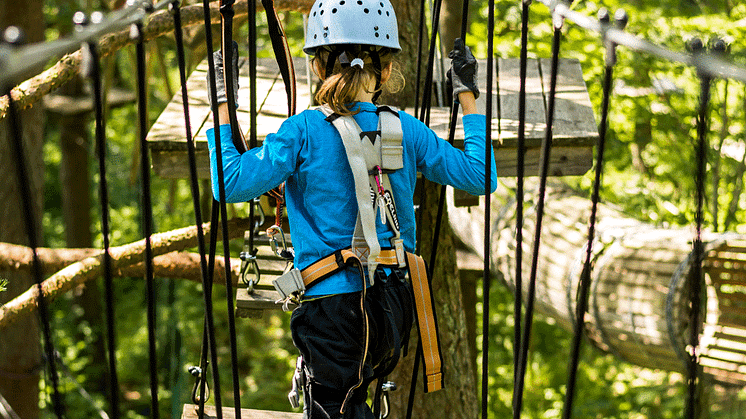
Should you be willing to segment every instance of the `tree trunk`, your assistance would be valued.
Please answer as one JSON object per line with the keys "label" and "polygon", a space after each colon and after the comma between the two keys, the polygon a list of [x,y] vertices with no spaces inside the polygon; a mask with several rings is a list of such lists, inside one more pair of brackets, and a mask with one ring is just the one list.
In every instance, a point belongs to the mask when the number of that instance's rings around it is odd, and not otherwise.
{"label": "tree trunk", "polygon": [[[0,177],[4,180],[0,185],[0,217],[2,224],[0,231],[0,241],[27,245],[29,242],[22,217],[30,215],[23,213],[21,204],[21,188],[28,188],[32,195],[34,223],[41,226],[43,179],[44,168],[42,154],[43,114],[39,108],[19,112],[23,134],[24,147],[30,185],[18,185],[15,158],[10,151],[13,138],[7,121],[0,121]],[[0,393],[9,403],[18,416],[25,418],[35,418],[39,416],[39,372],[44,368],[39,341],[39,326],[37,316],[28,316],[2,332],[0,336]],[[0,8],[0,29],[14,24],[24,30],[28,42],[43,42],[43,29],[42,0],[19,2],[3,2]],[[8,270],[0,273],[0,277],[9,279],[8,291],[0,294],[0,305],[27,290],[35,281],[27,272]],[[41,227],[36,231],[41,235]]]}

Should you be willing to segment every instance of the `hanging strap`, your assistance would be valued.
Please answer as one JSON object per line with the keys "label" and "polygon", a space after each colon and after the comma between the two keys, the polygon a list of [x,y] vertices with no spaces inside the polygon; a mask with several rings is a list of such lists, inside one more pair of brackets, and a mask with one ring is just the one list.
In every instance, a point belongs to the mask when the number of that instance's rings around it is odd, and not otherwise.
{"label": "hanging strap", "polygon": [[443,389],[442,357],[438,335],[438,330],[430,284],[427,273],[427,269],[423,259],[419,256],[411,253],[407,253],[407,263],[413,290],[419,333],[422,346],[422,352],[424,363],[424,389],[426,393]]}
{"label": "hanging strap", "polygon": [[286,90],[288,106],[288,116],[294,115],[296,111],[296,83],[294,65],[286,37],[282,26],[276,13],[273,0],[262,0],[262,4],[267,15],[268,30],[273,49]]}

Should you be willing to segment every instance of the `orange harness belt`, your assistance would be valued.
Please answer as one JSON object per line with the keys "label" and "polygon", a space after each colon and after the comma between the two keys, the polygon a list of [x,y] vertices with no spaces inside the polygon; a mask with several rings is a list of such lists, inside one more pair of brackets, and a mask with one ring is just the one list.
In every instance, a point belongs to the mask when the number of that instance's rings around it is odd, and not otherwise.
{"label": "orange harness belt", "polygon": [[[432,295],[425,262],[420,256],[407,252],[406,256],[409,275],[413,290],[419,334],[422,343],[423,353],[425,382],[424,383],[425,393],[443,389],[442,358],[439,341],[437,322]],[[359,259],[350,249],[342,249],[314,263],[300,272],[307,289],[324,278],[343,269],[350,264],[350,259]],[[399,268],[395,250],[391,249],[381,250],[377,260],[379,265]]]}

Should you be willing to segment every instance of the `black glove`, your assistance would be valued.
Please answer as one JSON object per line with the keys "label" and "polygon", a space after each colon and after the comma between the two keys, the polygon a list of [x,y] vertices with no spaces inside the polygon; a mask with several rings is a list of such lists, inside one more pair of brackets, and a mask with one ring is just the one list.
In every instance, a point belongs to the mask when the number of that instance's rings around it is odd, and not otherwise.
{"label": "black glove", "polygon": [[451,68],[447,73],[448,82],[452,85],[453,99],[457,99],[459,93],[470,91],[474,94],[475,98],[479,98],[479,90],[476,84],[477,80],[478,64],[469,47],[465,45],[463,39],[459,38],[454,40],[454,49],[447,55],[452,59]]}
{"label": "black glove", "polygon": [[[227,98],[225,82],[222,50],[217,50],[213,54],[216,83],[217,104],[227,103]],[[238,46],[237,42],[233,41],[233,53],[232,57],[234,97],[236,100],[236,107],[238,107],[238,77],[239,73],[238,64]],[[208,72],[207,79],[208,100],[212,107],[212,97]]]}

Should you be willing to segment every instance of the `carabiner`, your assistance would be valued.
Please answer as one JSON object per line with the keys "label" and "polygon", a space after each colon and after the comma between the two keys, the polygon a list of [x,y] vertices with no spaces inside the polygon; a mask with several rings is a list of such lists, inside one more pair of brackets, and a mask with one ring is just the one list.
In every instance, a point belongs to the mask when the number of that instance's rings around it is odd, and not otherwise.
{"label": "carabiner", "polygon": [[[274,225],[266,230],[267,234],[270,239],[270,245],[273,252],[279,257],[286,260],[291,260],[294,258],[294,254],[293,250],[288,248],[284,233],[282,229],[278,225]],[[276,237],[278,233],[281,235],[282,245],[282,249],[278,251],[278,245]]]}
{"label": "carabiner", "polygon": [[[251,205],[254,205],[258,211],[259,220],[254,224],[253,232],[255,236],[258,235],[259,229],[265,223],[266,217],[264,210],[262,206],[259,198],[254,198]],[[254,215],[257,215],[256,210]]]}

